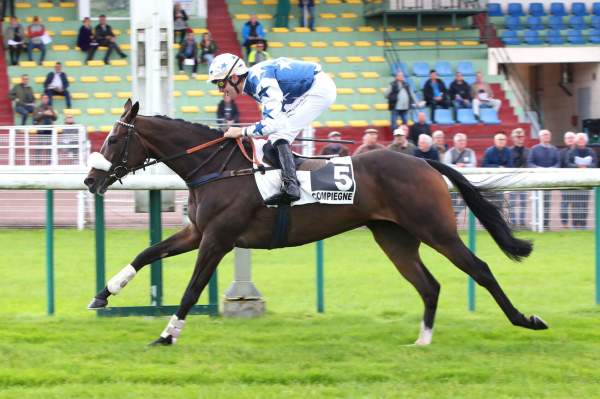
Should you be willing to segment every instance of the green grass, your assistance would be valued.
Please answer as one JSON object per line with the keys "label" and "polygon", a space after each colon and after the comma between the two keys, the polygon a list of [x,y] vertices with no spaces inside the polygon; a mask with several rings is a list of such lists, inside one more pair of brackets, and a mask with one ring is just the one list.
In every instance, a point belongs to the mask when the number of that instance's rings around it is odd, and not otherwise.
{"label": "green grass", "polygon": [[[253,251],[254,280],[267,301],[268,314],[260,319],[240,320],[191,316],[177,345],[167,348],[149,348],[144,346],[163,330],[167,318],[98,318],[84,309],[94,292],[93,232],[56,231],[56,316],[45,316],[44,234],[41,230],[0,230],[3,253],[0,262],[0,398],[218,398],[222,397],[265,398],[343,397],[348,398],[512,398],[516,397],[583,398],[600,397],[600,331],[597,326],[600,308],[594,305],[593,235],[589,232],[524,234],[536,241],[535,253],[521,265],[509,262],[484,233],[478,236],[478,255],[487,262],[516,306],[525,314],[537,313],[550,324],[551,330],[534,332],[511,326],[487,293],[477,288],[477,312],[466,311],[466,278],[460,271],[429,249],[423,249],[424,261],[442,286],[433,345],[423,348],[409,346],[417,337],[422,308],[419,296],[379,251],[367,230],[357,230],[325,241],[326,314],[315,313],[314,245],[275,251]],[[135,256],[148,242],[146,231],[112,230],[107,233],[107,275],[112,275]],[[177,304],[195,263],[193,253],[165,261],[165,303]],[[145,270],[111,302],[112,305],[148,304],[149,272]],[[219,270],[220,293],[232,280],[232,256],[226,257]]]}

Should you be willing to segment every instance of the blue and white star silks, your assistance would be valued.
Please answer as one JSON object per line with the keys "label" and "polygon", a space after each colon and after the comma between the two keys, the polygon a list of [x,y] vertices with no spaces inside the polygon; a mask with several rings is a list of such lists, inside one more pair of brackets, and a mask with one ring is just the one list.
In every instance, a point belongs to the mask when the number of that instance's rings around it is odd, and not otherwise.
{"label": "blue and white star silks", "polygon": [[268,135],[272,133],[290,130],[287,113],[288,106],[293,103],[310,89],[317,73],[321,70],[319,64],[293,60],[285,58],[279,58],[261,62],[250,68],[243,91],[252,97],[263,106],[263,120],[245,129],[245,135]]}

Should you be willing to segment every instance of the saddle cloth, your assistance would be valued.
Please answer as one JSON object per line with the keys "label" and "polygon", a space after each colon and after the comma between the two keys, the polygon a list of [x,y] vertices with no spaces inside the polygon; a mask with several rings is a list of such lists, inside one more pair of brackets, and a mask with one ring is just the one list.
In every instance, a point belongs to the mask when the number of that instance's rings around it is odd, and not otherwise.
{"label": "saddle cloth", "polygon": [[[295,206],[313,203],[332,204],[353,204],[356,190],[356,185],[351,157],[336,157],[328,160],[320,168],[313,170],[298,170],[297,175],[301,189],[301,199],[291,204]],[[281,170],[267,170],[264,174],[259,172],[254,174],[256,183],[263,200],[280,192],[282,184],[281,179]],[[255,146],[258,158],[262,163],[263,153],[262,148],[267,140],[255,139]]]}

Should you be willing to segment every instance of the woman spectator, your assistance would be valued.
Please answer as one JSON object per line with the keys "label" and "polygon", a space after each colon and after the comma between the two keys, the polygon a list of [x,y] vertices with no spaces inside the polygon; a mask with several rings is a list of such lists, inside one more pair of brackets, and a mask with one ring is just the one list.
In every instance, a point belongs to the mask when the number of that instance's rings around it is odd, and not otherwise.
{"label": "woman spectator", "polygon": [[95,40],[92,26],[91,25],[91,21],[89,17],[84,17],[82,25],[79,30],[77,40],[77,45],[81,51],[87,53],[89,49],[93,46],[98,46]]}
{"label": "woman spectator", "polygon": [[[174,12],[173,10],[174,18],[174,43],[182,43],[185,38],[188,26],[187,22],[188,18],[187,13],[181,8],[181,3],[178,2],[174,4]],[[177,39],[179,34],[179,40]]]}
{"label": "woman spectator", "polygon": [[25,34],[23,26],[19,24],[16,17],[10,17],[10,23],[7,28],[4,35],[5,43],[9,50],[10,58],[11,65],[17,65],[19,61],[21,51],[25,49]]}
{"label": "woman spectator", "polygon": [[211,35],[207,32],[202,35],[202,39],[200,45],[201,52],[200,59],[201,62],[205,62],[209,68],[217,52],[217,48],[216,44],[212,39]]}

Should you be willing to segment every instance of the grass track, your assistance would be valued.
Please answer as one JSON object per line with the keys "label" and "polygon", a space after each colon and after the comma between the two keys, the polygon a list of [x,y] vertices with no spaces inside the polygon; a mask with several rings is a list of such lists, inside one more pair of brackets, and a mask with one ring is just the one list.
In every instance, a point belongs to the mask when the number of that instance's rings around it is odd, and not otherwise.
{"label": "grass track", "polygon": [[[536,313],[549,322],[551,329],[540,333],[511,327],[487,293],[477,289],[477,313],[466,312],[466,276],[430,249],[423,249],[425,263],[443,286],[433,344],[425,349],[406,346],[416,338],[423,305],[412,287],[401,278],[374,243],[367,230],[357,230],[326,241],[326,314],[314,313],[314,245],[283,250],[254,252],[254,280],[267,300],[268,316],[254,320],[211,319],[201,316],[190,317],[179,344],[171,348],[145,348],[145,344],[157,336],[167,319],[143,318],[99,319],[84,309],[94,291],[93,232],[56,231],[56,317],[45,317],[44,239],[42,230],[0,230],[0,347],[0,398],[218,398],[222,397],[259,398],[352,397],[387,398],[511,398],[515,397],[586,398],[600,397],[600,308],[593,304],[593,234],[586,232],[527,234],[537,245],[531,258],[518,265],[507,260],[484,233],[478,236],[478,255],[488,263],[516,306],[526,314]],[[115,273],[148,243],[146,231],[112,230],[107,233],[107,275]],[[177,304],[190,275],[194,254],[165,260],[165,303]],[[145,270],[111,304],[116,306],[148,303],[149,273]],[[221,293],[232,280],[232,257],[226,257],[218,272]]]}

